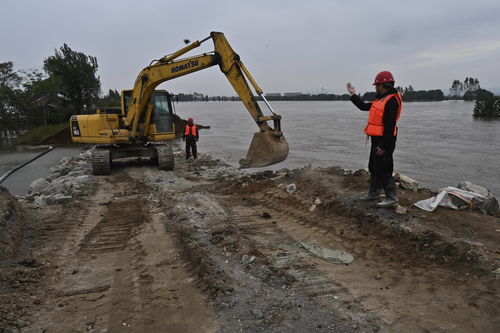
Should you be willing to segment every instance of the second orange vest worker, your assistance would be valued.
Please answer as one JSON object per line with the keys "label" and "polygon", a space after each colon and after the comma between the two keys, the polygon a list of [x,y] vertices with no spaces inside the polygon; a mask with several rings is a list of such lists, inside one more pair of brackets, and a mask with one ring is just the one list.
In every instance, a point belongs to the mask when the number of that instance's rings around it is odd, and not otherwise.
{"label": "second orange vest worker", "polygon": [[192,124],[194,125],[191,126],[187,124],[185,128],[184,135],[187,136],[191,135],[192,136],[196,137],[197,135],[197,130],[196,125]]}

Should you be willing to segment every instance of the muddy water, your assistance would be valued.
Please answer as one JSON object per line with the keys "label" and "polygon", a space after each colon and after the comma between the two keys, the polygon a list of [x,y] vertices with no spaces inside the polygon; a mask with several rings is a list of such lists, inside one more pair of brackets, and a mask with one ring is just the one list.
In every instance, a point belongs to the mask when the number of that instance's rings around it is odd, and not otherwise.
{"label": "muddy water", "polygon": [[[406,103],[399,124],[400,129],[395,156],[395,169],[420,181],[423,186],[435,188],[451,185],[456,186],[460,180],[467,180],[487,187],[498,196],[500,195],[500,121],[482,121],[472,119],[473,102],[446,101],[444,102],[428,102]],[[273,168],[297,168],[309,163],[313,166],[328,166],[337,165],[347,168],[360,168],[366,165],[370,147],[365,145],[364,128],[367,114],[358,110],[349,102],[327,102],[275,102],[271,104],[276,112],[283,116],[282,127],[290,147],[290,154],[287,160]],[[234,165],[245,155],[253,133],[257,128],[240,102],[176,103],[176,111],[182,118],[195,117],[195,122],[212,127],[208,130],[202,130],[200,136],[199,151],[215,155]]]}

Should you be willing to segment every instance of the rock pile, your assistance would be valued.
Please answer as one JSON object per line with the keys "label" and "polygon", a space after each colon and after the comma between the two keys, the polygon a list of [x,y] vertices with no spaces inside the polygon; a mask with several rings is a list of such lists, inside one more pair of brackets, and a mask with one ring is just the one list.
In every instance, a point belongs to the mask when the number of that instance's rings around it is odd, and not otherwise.
{"label": "rock pile", "polygon": [[74,197],[82,195],[90,184],[93,177],[90,162],[90,152],[86,151],[75,157],[66,157],[62,159],[57,166],[53,167],[49,170],[50,174],[45,178],[40,178],[31,183],[29,195],[25,199],[31,200],[40,205],[60,204],[68,201]]}

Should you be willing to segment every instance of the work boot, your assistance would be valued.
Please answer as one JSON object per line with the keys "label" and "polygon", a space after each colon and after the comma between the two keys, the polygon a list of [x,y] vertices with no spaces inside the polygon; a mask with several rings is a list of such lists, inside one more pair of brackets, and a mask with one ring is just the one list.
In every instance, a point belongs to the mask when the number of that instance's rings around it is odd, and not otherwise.
{"label": "work boot", "polygon": [[378,179],[377,180],[374,176],[370,176],[370,185],[368,194],[360,198],[361,201],[370,201],[379,200],[380,198],[380,187]]}
{"label": "work boot", "polygon": [[399,201],[397,197],[396,190],[396,186],[395,181],[393,177],[391,177],[388,182],[387,181],[384,185],[384,189],[386,196],[385,200],[384,200],[380,202],[375,205],[380,208],[386,208],[391,207],[397,204]]}
{"label": "work boot", "polygon": [[188,152],[186,152],[186,155],[185,159],[188,160],[190,156],[190,153]]}

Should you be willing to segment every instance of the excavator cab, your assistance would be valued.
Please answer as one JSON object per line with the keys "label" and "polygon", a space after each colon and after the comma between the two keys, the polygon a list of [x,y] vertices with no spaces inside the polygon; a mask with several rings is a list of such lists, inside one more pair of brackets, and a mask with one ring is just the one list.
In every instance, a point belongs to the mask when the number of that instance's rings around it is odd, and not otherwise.
{"label": "excavator cab", "polygon": [[[151,95],[149,103],[152,107],[151,112],[143,112],[139,120],[139,127],[144,134],[147,133],[147,141],[165,141],[175,139],[175,132],[176,132],[171,96],[166,90],[156,90]],[[122,90],[122,98],[123,114],[126,116],[132,93],[132,90]],[[147,131],[145,132],[145,127],[147,123]]]}
{"label": "excavator cab", "polygon": [[173,116],[173,110],[169,93],[165,91],[158,91],[153,94],[152,100],[153,108],[150,124],[152,124],[156,127],[154,132],[158,135],[168,134],[175,133],[174,121]]}

